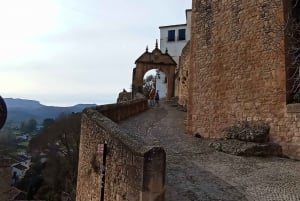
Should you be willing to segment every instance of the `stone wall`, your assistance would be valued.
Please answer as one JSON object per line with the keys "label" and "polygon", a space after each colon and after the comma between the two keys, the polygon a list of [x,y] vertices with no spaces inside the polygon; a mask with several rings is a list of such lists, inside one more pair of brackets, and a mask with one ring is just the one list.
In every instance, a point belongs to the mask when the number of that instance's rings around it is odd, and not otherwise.
{"label": "stone wall", "polygon": [[191,62],[189,72],[188,123],[187,130],[193,134],[198,133],[205,137],[218,138],[223,137],[223,129],[240,121],[261,121],[266,122],[271,126],[270,135],[270,140],[281,145],[285,154],[295,158],[300,158],[300,115],[299,110],[291,109],[298,106],[287,105],[286,96],[286,58],[284,30],[284,21],[286,8],[282,0],[224,0],[220,1],[210,0],[193,0],[191,36]]}
{"label": "stone wall", "polygon": [[146,99],[134,99],[134,100],[126,102],[124,102],[116,104],[110,104],[98,106],[94,108],[96,110],[102,114],[107,117],[111,120],[115,122],[118,122],[136,114],[143,112],[148,109],[148,104]]}
{"label": "stone wall", "polygon": [[132,93],[130,92],[128,92],[124,89],[123,91],[119,93],[117,100],[117,103],[120,103],[130,101],[132,100]]}
{"label": "stone wall", "polygon": [[174,89],[174,97],[178,97],[179,95],[179,78],[178,80],[179,76],[179,72],[178,70],[175,74]]}
{"label": "stone wall", "polygon": [[[76,200],[79,201],[139,201],[158,201],[163,200],[164,195],[165,173],[165,153],[163,149],[159,147],[146,147],[141,144],[138,139],[132,138],[126,133],[119,129],[118,125],[111,120],[118,121],[145,110],[147,105],[147,100],[138,100],[129,103],[108,105],[87,109],[83,112],[81,133],[77,188],[77,193]],[[101,187],[104,179],[103,174],[103,170],[105,170],[104,197],[101,197]],[[105,150],[101,149],[101,145],[107,146]]]}
{"label": "stone wall", "polygon": [[179,61],[179,76],[177,77],[178,91],[178,103],[183,106],[187,106],[188,94],[188,73],[190,62],[190,42],[188,42],[182,51],[182,54]]}

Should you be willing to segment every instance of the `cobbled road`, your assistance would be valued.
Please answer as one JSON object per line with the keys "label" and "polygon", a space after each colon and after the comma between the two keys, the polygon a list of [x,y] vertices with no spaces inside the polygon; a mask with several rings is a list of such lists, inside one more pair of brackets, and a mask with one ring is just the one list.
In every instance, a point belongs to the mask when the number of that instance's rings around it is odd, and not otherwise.
{"label": "cobbled road", "polygon": [[145,145],[152,145],[164,147],[167,155],[166,188],[165,200],[168,201],[266,201],[300,201],[300,161],[283,158],[273,157],[264,158],[260,157],[245,157],[235,156],[215,151],[209,147],[210,140],[198,138],[184,133],[184,120],[186,113],[178,110],[170,104],[164,102],[158,107],[154,107],[143,113],[119,123],[120,126],[135,138],[139,138]]}

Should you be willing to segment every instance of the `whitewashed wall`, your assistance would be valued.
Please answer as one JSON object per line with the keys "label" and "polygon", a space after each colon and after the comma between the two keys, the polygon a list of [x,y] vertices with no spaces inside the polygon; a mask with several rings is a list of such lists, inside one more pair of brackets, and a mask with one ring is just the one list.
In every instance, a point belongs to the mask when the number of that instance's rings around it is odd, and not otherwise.
{"label": "whitewashed wall", "polygon": [[167,83],[165,83],[166,76],[163,72],[159,71],[160,77],[159,75],[159,79],[157,75],[156,76],[156,90],[160,90],[159,91],[160,98],[165,98],[167,95]]}
{"label": "whitewashed wall", "polygon": [[[182,25],[178,25],[164,26],[159,27],[160,29],[160,48],[163,53],[164,53],[167,47],[168,51],[168,52],[173,58],[176,61],[177,65],[179,61],[179,57],[181,54],[182,49],[183,49],[187,42],[186,40],[178,40],[178,30],[181,29],[186,29],[186,24]],[[171,30],[175,30],[175,41],[168,41],[168,31]]]}

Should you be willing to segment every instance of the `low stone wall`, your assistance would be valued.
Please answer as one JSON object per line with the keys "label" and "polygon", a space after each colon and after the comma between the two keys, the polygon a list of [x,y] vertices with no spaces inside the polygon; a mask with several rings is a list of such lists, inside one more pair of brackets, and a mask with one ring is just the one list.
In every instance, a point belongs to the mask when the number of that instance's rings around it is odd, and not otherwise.
{"label": "low stone wall", "polygon": [[[165,151],[159,147],[146,147],[139,143],[138,139],[134,139],[120,129],[118,125],[112,121],[119,121],[147,109],[147,100],[137,100],[131,102],[119,104],[106,105],[84,110],[82,117],[79,161],[77,185],[77,201],[122,201],[158,201],[163,200],[164,194],[166,158]],[[104,196],[101,198],[101,185],[104,185]],[[105,146],[104,150],[101,148]]]}
{"label": "low stone wall", "polygon": [[148,104],[146,99],[137,99],[135,100],[129,101],[116,104],[110,104],[98,106],[94,108],[96,110],[102,114],[115,122],[118,122],[127,118],[134,115],[144,111],[147,109],[148,109]]}

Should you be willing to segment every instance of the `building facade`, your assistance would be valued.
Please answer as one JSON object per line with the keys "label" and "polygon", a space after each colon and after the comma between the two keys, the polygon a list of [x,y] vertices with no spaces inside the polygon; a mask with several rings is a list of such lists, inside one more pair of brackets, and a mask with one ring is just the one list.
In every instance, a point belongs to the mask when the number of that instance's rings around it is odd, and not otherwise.
{"label": "building facade", "polygon": [[158,90],[159,96],[160,98],[164,98],[167,97],[167,78],[165,74],[161,71],[157,70],[157,72],[155,76],[155,83],[156,87],[155,85],[156,90]]}
{"label": "building facade", "polygon": [[178,24],[174,25],[162,26],[159,27],[160,31],[160,49],[164,52],[167,48],[169,54],[173,57],[177,64],[179,63],[179,58],[181,54],[182,49],[184,48],[187,42],[190,38],[190,30],[191,10],[189,9],[187,10],[186,11],[186,23],[184,24]]}
{"label": "building facade", "polygon": [[186,13],[186,23],[184,24],[178,24],[174,25],[162,26],[159,27],[160,31],[160,49],[164,51],[167,50],[177,64],[175,84],[174,95],[180,98],[181,94],[180,93],[180,88],[182,88],[180,80],[180,74],[182,74],[182,70],[180,64],[180,58],[182,54],[182,51],[185,47],[187,43],[190,39],[191,29],[191,18],[192,10],[187,8]]}

